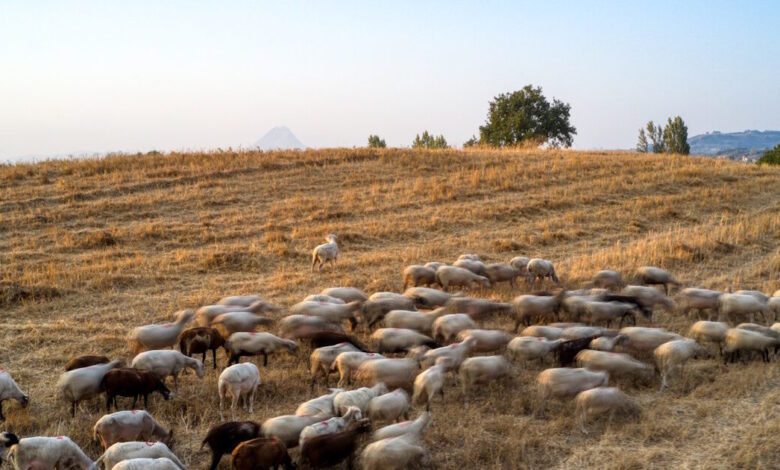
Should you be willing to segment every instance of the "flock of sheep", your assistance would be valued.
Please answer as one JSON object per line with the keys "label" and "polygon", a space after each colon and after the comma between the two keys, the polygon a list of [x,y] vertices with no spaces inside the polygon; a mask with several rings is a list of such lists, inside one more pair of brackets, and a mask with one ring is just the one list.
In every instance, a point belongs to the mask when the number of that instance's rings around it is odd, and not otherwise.
{"label": "flock of sheep", "polygon": [[[512,378],[514,368],[555,361],[557,366],[538,373],[539,415],[543,417],[548,399],[575,397],[577,425],[586,433],[586,423],[598,415],[639,414],[635,400],[609,383],[610,378],[660,375],[660,387],[665,388],[673,371],[692,358],[712,356],[708,343],[713,343],[726,361],[749,360],[753,354],[769,363],[780,349],[780,322],[767,327],[753,322],[757,314],[765,324],[776,321],[780,312],[780,290],[771,297],[757,291],[721,292],[696,288],[681,289],[676,302],[669,297],[669,286],[681,285],[668,271],[653,267],[641,267],[636,274],[637,285],[625,285],[618,271],[599,271],[584,290],[535,291],[505,303],[449,292],[450,288],[490,287],[505,281],[514,287],[519,277],[535,288],[537,281],[559,283],[552,261],[516,257],[508,263],[486,264],[475,254],[464,254],[451,265],[435,262],[403,269],[404,293],[380,292],[368,296],[353,286],[330,288],[301,300],[281,316],[281,308],[255,295],[225,297],[216,304],[177,312],[172,323],[139,326],[127,335],[134,356],[129,368],[104,356],[80,356],[69,361],[56,386],[74,417],[79,403],[104,394],[107,414],[95,422],[94,435],[105,451],[94,463],[69,437],[20,437],[8,432],[0,433],[0,445],[8,449],[6,458],[15,469],[94,468],[116,469],[184,469],[183,465],[168,446],[174,435],[145,410],[112,411],[119,396],[145,400],[157,392],[166,400],[178,389],[177,375],[189,368],[201,379],[209,350],[216,370],[218,348],[225,351],[227,362],[218,379],[219,410],[224,422],[224,401],[229,401],[232,420],[212,426],[202,442],[212,450],[211,470],[216,468],[224,454],[231,454],[232,469],[294,467],[288,449],[300,447],[298,465],[318,468],[350,461],[358,449],[363,469],[406,469],[426,460],[425,431],[432,419],[431,402],[444,398],[445,384],[459,381],[465,401],[487,384]],[[321,380],[327,388],[331,374],[338,373],[338,387],[299,405],[292,414],[270,418],[261,423],[235,420],[239,401],[250,415],[262,375],[253,361],[240,362],[242,356],[262,356],[266,368],[269,357],[282,352],[297,356],[305,348],[310,351],[311,390]],[[692,325],[687,337],[652,326],[636,326],[638,315],[651,325],[655,310],[708,315]],[[29,398],[5,370],[0,370],[0,421],[4,420],[1,402],[11,399],[26,407]],[[312,268],[329,263],[334,267],[339,253],[335,235],[314,250]],[[482,328],[484,321],[499,316],[507,316],[515,321],[515,332]],[[372,348],[364,344],[351,334],[359,328],[371,333]],[[414,420],[408,419],[415,406],[425,408]],[[362,435],[373,429],[368,444],[361,448]],[[256,328],[276,326],[276,335]],[[165,383],[172,376],[174,392]],[[186,328],[193,319],[198,326]]]}

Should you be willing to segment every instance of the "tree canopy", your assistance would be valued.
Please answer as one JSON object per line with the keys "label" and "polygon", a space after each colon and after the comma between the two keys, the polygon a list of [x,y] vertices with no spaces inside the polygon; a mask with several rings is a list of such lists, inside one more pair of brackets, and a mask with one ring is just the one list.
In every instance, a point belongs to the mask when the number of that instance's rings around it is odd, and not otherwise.
{"label": "tree canopy", "polygon": [[412,143],[412,148],[442,149],[450,148],[446,140],[443,135],[435,136],[433,134],[429,134],[427,130],[426,130],[421,134],[416,135]]}
{"label": "tree canopy", "polygon": [[384,139],[382,139],[377,135],[369,135],[368,140],[368,147],[371,148],[386,148],[386,143]]}

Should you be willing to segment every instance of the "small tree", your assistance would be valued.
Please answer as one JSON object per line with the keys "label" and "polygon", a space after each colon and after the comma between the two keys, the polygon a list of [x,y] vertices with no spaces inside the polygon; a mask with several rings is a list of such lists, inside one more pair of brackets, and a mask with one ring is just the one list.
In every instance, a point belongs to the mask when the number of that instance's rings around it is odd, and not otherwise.
{"label": "small tree", "polygon": [[680,116],[676,116],[674,119],[668,118],[667,124],[663,132],[663,150],[666,152],[686,155],[690,153],[690,147],[687,141],[688,135],[687,127]]}
{"label": "small tree", "polygon": [[494,146],[511,146],[526,142],[547,143],[554,147],[570,147],[576,134],[576,128],[570,124],[570,105],[554,98],[551,104],[542,93],[542,88],[528,85],[516,92],[496,96],[490,104],[487,122],[479,128],[480,132],[479,143]]}
{"label": "small tree", "polygon": [[429,134],[426,129],[422,134],[423,135],[417,134],[415,138],[412,143],[412,148],[441,149],[445,149],[449,147],[447,142],[443,135],[435,136],[433,134]]}
{"label": "small tree", "polygon": [[479,143],[478,138],[477,140],[476,136],[472,135],[472,137],[465,142],[464,141],[463,147],[466,148],[476,147]]}
{"label": "small tree", "polygon": [[780,144],[771,149],[766,151],[758,161],[757,163],[761,164],[780,165]]}
{"label": "small tree", "polygon": [[639,133],[638,141],[637,145],[636,150],[641,153],[647,153],[648,151],[648,144],[645,132],[645,130],[640,128]]}
{"label": "small tree", "polygon": [[663,142],[663,134],[664,132],[661,126],[655,126],[653,121],[649,121],[646,126],[647,132],[651,140],[652,144],[652,151],[655,153],[661,153],[664,151]]}
{"label": "small tree", "polygon": [[386,148],[386,143],[384,139],[382,139],[377,135],[369,135],[368,140],[368,147],[371,148]]}

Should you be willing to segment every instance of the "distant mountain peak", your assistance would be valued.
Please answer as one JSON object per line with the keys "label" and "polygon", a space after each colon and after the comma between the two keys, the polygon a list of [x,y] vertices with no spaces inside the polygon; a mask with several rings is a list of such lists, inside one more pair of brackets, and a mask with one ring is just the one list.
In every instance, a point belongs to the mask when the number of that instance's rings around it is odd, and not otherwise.
{"label": "distant mountain peak", "polygon": [[285,126],[279,126],[271,129],[261,138],[254,145],[262,150],[275,150],[298,149],[303,149],[307,147],[298,140],[296,136]]}

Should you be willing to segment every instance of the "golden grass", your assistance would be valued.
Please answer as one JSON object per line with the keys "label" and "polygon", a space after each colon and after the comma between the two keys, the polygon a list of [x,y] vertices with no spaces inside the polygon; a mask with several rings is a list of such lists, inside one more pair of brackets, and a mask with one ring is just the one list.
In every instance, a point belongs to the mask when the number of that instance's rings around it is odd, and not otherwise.
{"label": "golden grass", "polygon": [[[327,286],[352,285],[371,291],[400,289],[403,265],[434,260],[451,261],[461,252],[476,252],[494,262],[522,254],[553,259],[566,286],[577,287],[598,269],[611,268],[627,272],[643,264],[661,265],[675,272],[687,285],[751,288],[774,292],[780,276],[780,172],[774,169],[699,158],[618,153],[522,150],[433,151],[336,149],[300,152],[218,152],[203,154],[116,156],[99,159],[0,166],[0,367],[8,369],[33,400],[26,411],[7,403],[4,428],[24,435],[69,434],[95,459],[101,452],[91,438],[91,426],[103,413],[103,400],[86,403],[73,421],[53,387],[68,357],[90,352],[131,359],[123,337],[132,326],[167,320],[174,311],[209,303],[228,293],[259,293],[285,307]],[[777,363],[724,366],[716,359],[689,364],[665,393],[657,392],[658,383],[619,383],[640,402],[645,414],[640,421],[596,422],[587,436],[573,428],[573,403],[553,403],[545,420],[534,417],[536,367],[520,368],[509,384],[494,384],[472,398],[467,409],[459,388],[447,389],[445,404],[433,403],[434,421],[428,440],[436,467],[527,468],[674,468],[777,468],[780,427],[780,378]],[[176,429],[178,454],[194,468],[204,468],[207,454],[197,449],[207,429],[218,421],[215,372],[210,369],[202,382],[186,375],[177,397],[165,403],[156,395],[149,407],[158,420]],[[309,398],[304,361],[284,356],[271,358],[255,408],[255,420],[292,412],[298,403]],[[342,252],[337,271],[309,274],[310,251],[328,232],[339,233]],[[662,314],[660,325],[684,333],[691,320]],[[506,300],[521,292],[502,287],[478,294]],[[503,319],[490,326],[510,327]]]}

